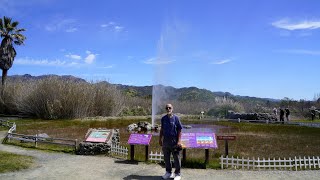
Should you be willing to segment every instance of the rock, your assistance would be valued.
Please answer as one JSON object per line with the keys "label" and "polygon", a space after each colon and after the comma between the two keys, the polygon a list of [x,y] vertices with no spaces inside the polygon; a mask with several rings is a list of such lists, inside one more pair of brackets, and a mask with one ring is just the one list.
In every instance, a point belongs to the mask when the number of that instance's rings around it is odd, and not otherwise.
{"label": "rock", "polygon": [[85,142],[83,142],[79,143],[79,147],[77,153],[77,154],[84,155],[90,155],[105,154],[109,154],[111,150],[111,146],[112,144],[116,144],[116,145],[120,144],[120,133],[119,129],[113,129],[113,130],[109,132],[112,133],[111,141],[108,141],[104,143]]}
{"label": "rock", "polygon": [[128,124],[127,130],[130,131],[135,131],[138,127],[138,125],[134,123],[129,125]]}

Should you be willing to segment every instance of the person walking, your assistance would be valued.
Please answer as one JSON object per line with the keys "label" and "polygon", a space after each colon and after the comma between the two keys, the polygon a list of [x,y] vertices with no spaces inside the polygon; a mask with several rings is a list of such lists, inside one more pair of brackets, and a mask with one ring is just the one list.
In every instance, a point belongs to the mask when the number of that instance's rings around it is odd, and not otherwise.
{"label": "person walking", "polygon": [[289,121],[289,118],[290,112],[289,108],[285,108],[285,114],[287,122]]}
{"label": "person walking", "polygon": [[[159,139],[159,145],[162,146],[164,157],[166,172],[162,177],[164,179],[174,178],[174,180],[180,180],[181,178],[181,162],[180,158],[181,142],[181,135],[182,125],[178,116],[174,114],[173,113],[173,108],[172,104],[167,104],[165,108],[166,108],[167,115],[163,116],[161,120],[161,127]],[[172,173],[172,168],[170,158],[171,154],[172,154],[174,160],[174,164],[175,170],[173,175]]]}

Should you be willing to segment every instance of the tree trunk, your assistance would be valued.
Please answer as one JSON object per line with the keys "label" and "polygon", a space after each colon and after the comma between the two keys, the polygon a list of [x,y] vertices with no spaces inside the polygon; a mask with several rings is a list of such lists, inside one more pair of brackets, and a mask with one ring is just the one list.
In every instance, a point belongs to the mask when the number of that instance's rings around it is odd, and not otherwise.
{"label": "tree trunk", "polygon": [[2,72],[2,81],[1,96],[2,100],[4,97],[4,91],[6,86],[6,82],[7,74],[8,70],[7,69],[3,69]]}

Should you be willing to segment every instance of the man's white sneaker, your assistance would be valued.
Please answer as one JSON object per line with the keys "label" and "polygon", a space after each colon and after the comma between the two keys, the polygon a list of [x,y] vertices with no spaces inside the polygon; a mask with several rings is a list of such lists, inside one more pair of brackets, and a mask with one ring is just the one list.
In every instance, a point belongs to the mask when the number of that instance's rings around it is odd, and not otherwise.
{"label": "man's white sneaker", "polygon": [[181,176],[180,175],[176,175],[174,178],[174,180],[181,180]]}
{"label": "man's white sneaker", "polygon": [[172,174],[168,172],[166,172],[165,175],[162,176],[162,179],[169,179],[170,178]]}

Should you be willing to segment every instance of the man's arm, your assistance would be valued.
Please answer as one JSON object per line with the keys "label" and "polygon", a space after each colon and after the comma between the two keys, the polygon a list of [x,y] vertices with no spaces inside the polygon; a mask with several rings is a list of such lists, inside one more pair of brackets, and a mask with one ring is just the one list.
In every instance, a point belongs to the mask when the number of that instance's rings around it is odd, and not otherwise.
{"label": "man's arm", "polygon": [[179,131],[178,129],[178,141],[177,145],[181,146],[181,134],[182,134],[180,129]]}
{"label": "man's arm", "polygon": [[159,141],[159,145],[162,146],[163,142],[163,131],[162,126],[160,130]]}

